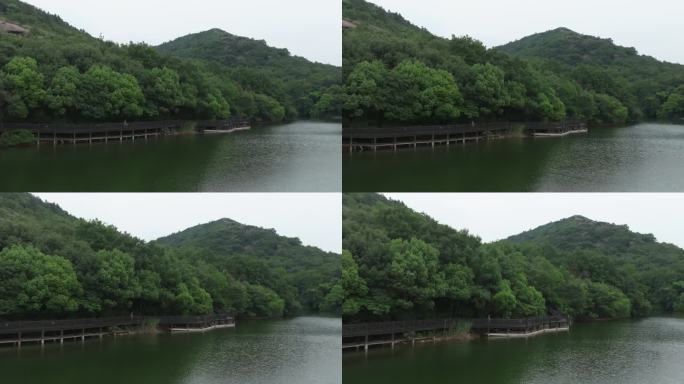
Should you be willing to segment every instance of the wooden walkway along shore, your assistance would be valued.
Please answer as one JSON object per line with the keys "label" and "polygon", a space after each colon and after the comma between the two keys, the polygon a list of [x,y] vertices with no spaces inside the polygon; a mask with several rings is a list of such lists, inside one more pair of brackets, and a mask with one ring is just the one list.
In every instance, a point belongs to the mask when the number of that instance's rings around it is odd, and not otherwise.
{"label": "wooden walkway along shore", "polygon": [[544,316],[540,317],[534,317],[519,319],[477,319],[473,320],[471,327],[473,331],[491,339],[502,338],[513,338],[534,336],[545,333],[569,331],[571,322],[569,317],[565,316]]}
{"label": "wooden walkway along shore", "polygon": [[[52,143],[55,147],[58,144],[68,144],[106,142],[117,142],[141,140],[163,136],[188,133],[182,130],[183,126],[191,122],[179,121],[145,121],[141,122],[123,122],[80,124],[62,124],[58,123],[52,124],[30,123],[3,123],[0,127],[0,133],[4,131],[25,130],[31,132],[36,139],[37,146],[42,142]],[[195,129],[190,133],[228,133],[240,130],[249,129],[251,126],[249,120],[234,118],[226,120],[207,120],[194,122]]]}
{"label": "wooden walkway along shore", "polygon": [[397,344],[409,343],[414,346],[417,341],[435,341],[448,338],[452,330],[460,324],[468,323],[470,331],[489,339],[530,337],[549,332],[569,331],[571,320],[566,316],[546,316],[518,319],[439,319],[350,324],[343,325],[342,338],[342,349],[368,350],[372,346],[389,346],[393,348]]}
{"label": "wooden walkway along shore", "polygon": [[58,342],[62,345],[65,340],[83,340],[94,337],[101,338],[107,335],[115,335],[123,333],[118,329],[125,329],[142,327],[145,321],[144,317],[132,316],[134,317],[121,317],[86,319],[60,320],[24,321],[0,322],[0,344],[10,344],[20,347],[24,344],[31,343],[38,343],[43,345],[47,342]]}
{"label": "wooden walkway along shore", "polygon": [[204,332],[215,329],[226,328],[231,328],[235,327],[235,319],[229,315],[210,315],[206,316],[169,316],[160,318],[158,325],[161,329],[165,329],[172,333]]}
{"label": "wooden walkway along shore", "polygon": [[523,123],[500,122],[492,123],[439,125],[375,128],[343,128],[343,149],[349,152],[369,150],[389,149],[396,150],[403,148],[446,146],[510,137],[521,126],[523,135],[533,137],[541,137],[562,136],[574,133],[587,133],[586,123],[573,121],[564,121],[562,122],[545,122]]}
{"label": "wooden walkway along shore", "polygon": [[101,339],[105,336],[116,336],[141,330],[156,323],[156,328],[163,331],[176,332],[181,329],[186,332],[197,331],[206,331],[219,328],[230,328],[235,327],[235,319],[230,315],[223,314],[219,315],[195,316],[172,316],[152,317],[138,316],[80,319],[24,321],[0,321],[0,345],[13,345],[20,348],[24,344],[33,343],[43,345],[47,343],[57,343],[62,344],[66,341],[84,341],[88,338],[97,338]]}

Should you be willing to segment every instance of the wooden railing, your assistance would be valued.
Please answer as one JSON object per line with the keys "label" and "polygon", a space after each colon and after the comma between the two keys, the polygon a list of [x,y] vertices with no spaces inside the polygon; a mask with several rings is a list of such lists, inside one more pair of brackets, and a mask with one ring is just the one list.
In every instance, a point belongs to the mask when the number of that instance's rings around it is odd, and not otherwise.
{"label": "wooden railing", "polygon": [[401,321],[383,322],[352,324],[345,324],[342,331],[343,337],[349,337],[371,335],[378,335],[394,333],[416,332],[448,329],[459,320],[454,319],[434,319],[430,320],[417,320]]}
{"label": "wooden railing", "polygon": [[0,321],[0,334],[6,334],[19,332],[44,331],[91,328],[136,325],[142,325],[146,318],[139,316],[130,316],[126,317],[90,318],[58,320],[17,321]]}
{"label": "wooden railing", "polygon": [[585,129],[587,125],[583,122],[573,120],[572,121],[550,122],[498,122],[476,123],[454,124],[419,126],[384,127],[380,128],[376,127],[358,128],[347,127],[343,128],[343,138],[375,138],[409,136],[440,135],[452,134],[456,135],[461,134],[491,132],[510,131],[514,125],[523,125],[525,131],[536,131],[540,130],[549,131],[560,131],[576,129]]}
{"label": "wooden railing", "polygon": [[[111,122],[97,123],[0,123],[0,132],[14,130],[25,130],[40,134],[80,134],[127,131],[134,131],[172,129],[176,129],[181,127],[186,121],[172,120],[166,120],[162,121]],[[249,120],[238,118],[232,118],[224,120],[204,120],[195,122],[198,128],[232,128],[245,127],[250,125]]]}
{"label": "wooden railing", "polygon": [[362,138],[406,136],[438,135],[475,133],[499,130],[510,130],[512,125],[509,123],[481,123],[479,124],[458,124],[419,126],[389,127],[379,128],[375,127],[371,128],[343,128],[343,137],[347,138],[351,137]]}
{"label": "wooden railing", "polygon": [[219,314],[217,315],[191,316],[164,316],[159,318],[158,325],[183,324],[201,324],[210,323],[216,321],[234,321],[234,319],[231,315],[225,314]]}
{"label": "wooden railing", "polygon": [[0,320],[0,334],[8,334],[20,332],[45,331],[53,331],[77,329],[86,329],[103,327],[130,326],[141,325],[148,321],[158,320],[158,324],[162,325],[173,324],[200,324],[209,323],[215,321],[234,321],[234,317],[227,314],[218,314],[216,315],[194,316],[163,316],[159,317],[149,316],[129,316],[115,317],[54,320],[5,321]]}
{"label": "wooden railing", "polygon": [[494,329],[499,329],[522,330],[530,328],[538,328],[544,326],[569,325],[570,321],[569,317],[565,316],[543,316],[539,317],[533,317],[518,319],[473,319],[471,329],[475,330]]}
{"label": "wooden railing", "polygon": [[569,325],[571,320],[566,316],[544,316],[516,319],[490,319],[486,318],[470,319],[458,319],[454,318],[444,319],[418,320],[347,324],[343,325],[342,333],[343,337],[351,337],[381,335],[395,333],[403,333],[442,330],[448,330],[457,324],[466,322],[470,323],[471,330],[477,331],[487,329],[502,329],[521,330],[536,327],[544,326]]}

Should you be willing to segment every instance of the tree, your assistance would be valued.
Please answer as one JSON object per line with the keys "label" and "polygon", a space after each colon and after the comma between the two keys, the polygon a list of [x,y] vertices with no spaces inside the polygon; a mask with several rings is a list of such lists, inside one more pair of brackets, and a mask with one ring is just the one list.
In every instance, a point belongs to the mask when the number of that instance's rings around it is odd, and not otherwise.
{"label": "tree", "polygon": [[15,56],[4,66],[4,70],[0,74],[0,84],[2,84],[6,94],[7,99],[5,102],[6,115],[10,118],[19,120],[26,119],[30,114],[32,110],[36,108],[42,103],[46,96],[44,88],[44,76],[38,71],[38,64],[36,60],[30,57]]}
{"label": "tree", "polygon": [[663,103],[658,111],[657,118],[665,120],[671,120],[680,119],[684,118],[684,86],[680,86],[671,92],[664,103]]}
{"label": "tree", "polygon": [[458,87],[452,75],[446,71],[433,69],[418,61],[408,60],[402,62],[389,73],[382,91],[385,100],[384,104],[385,116],[390,119],[402,122],[415,122],[428,121],[449,122],[461,116],[463,99]]}
{"label": "tree", "polygon": [[135,262],[132,256],[117,250],[100,250],[95,254],[96,265],[92,275],[85,277],[88,279],[85,286],[88,296],[91,297],[91,301],[88,305],[91,311],[118,312],[122,310],[127,311],[131,308],[134,300],[140,297],[141,291],[140,285],[135,273]]}
{"label": "tree", "polygon": [[59,68],[53,78],[47,96],[48,106],[56,116],[72,116],[76,113],[77,98],[81,80],[81,75],[76,67],[69,66]]}
{"label": "tree", "polygon": [[343,249],[342,258],[342,273],[339,285],[340,285],[343,291],[342,315],[354,315],[360,311],[364,303],[365,297],[368,292],[368,289],[365,280],[359,276],[358,265],[349,251]]}
{"label": "tree", "polygon": [[260,285],[247,284],[247,290],[251,303],[249,310],[257,316],[280,317],[283,315],[285,307],[285,302],[276,293],[269,289]]}
{"label": "tree", "polygon": [[596,104],[597,111],[595,115],[593,116],[592,121],[596,123],[613,124],[622,124],[628,119],[628,109],[618,100],[611,96],[603,94],[594,94],[594,100]]}
{"label": "tree", "polygon": [[517,300],[510,286],[510,283],[506,280],[501,280],[498,291],[493,295],[492,299],[493,309],[494,313],[504,318],[510,318],[512,317],[517,305],[518,305]]}
{"label": "tree", "polygon": [[434,304],[433,300],[444,287],[443,279],[438,270],[438,252],[435,248],[420,240],[413,238],[409,241],[398,239],[391,241],[389,245],[389,251],[392,258],[388,273],[394,293],[394,306],[401,309],[424,308],[431,309]]}
{"label": "tree", "polygon": [[94,120],[119,119],[140,117],[143,113],[144,95],[135,77],[131,75],[119,73],[106,66],[95,65],[83,74],[77,100],[77,108],[84,117]]}
{"label": "tree", "polygon": [[630,317],[631,308],[629,299],[619,290],[607,284],[603,283],[588,282],[588,291],[591,303],[587,311],[590,318],[613,318]]}
{"label": "tree", "polygon": [[375,61],[369,62],[365,61],[356,65],[346,81],[345,88],[344,108],[349,111],[351,117],[358,118],[380,118],[385,108],[385,102],[383,98],[383,91],[388,73],[384,65],[381,61]]}
{"label": "tree", "polygon": [[62,257],[45,255],[33,247],[16,245],[3,249],[0,253],[0,316],[13,317],[26,317],[61,316],[78,311],[78,298],[81,293],[81,288],[71,263]]}
{"label": "tree", "polygon": [[465,90],[468,100],[471,105],[470,109],[476,109],[476,113],[470,113],[469,118],[474,119],[480,116],[499,116],[503,112],[503,108],[509,104],[508,96],[504,80],[505,74],[503,70],[490,63],[476,64],[472,66],[473,77],[472,81]]}
{"label": "tree", "polygon": [[185,102],[179,75],[176,71],[166,67],[160,68],[156,67],[144,72],[142,84],[142,89],[144,94],[145,102],[144,112],[146,116],[151,117],[167,116],[177,114],[181,105]]}

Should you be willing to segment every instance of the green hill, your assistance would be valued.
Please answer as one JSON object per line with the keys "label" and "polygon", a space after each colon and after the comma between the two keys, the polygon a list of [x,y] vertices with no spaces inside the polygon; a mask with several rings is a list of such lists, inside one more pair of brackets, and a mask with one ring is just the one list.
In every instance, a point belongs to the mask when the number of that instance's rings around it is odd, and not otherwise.
{"label": "green hill", "polygon": [[[197,57],[187,58],[173,57],[145,44],[118,44],[93,37],[63,22],[59,17],[17,0],[0,0],[0,19],[29,29],[27,34],[12,34],[0,31],[0,121],[71,122],[178,119],[211,119],[237,116],[257,121],[276,122],[287,119],[330,116],[339,114],[338,79],[331,75],[336,69],[332,67],[307,71],[316,65],[304,65],[301,59],[292,59],[304,68],[299,71],[293,71],[285,84],[280,67],[263,56],[250,56],[251,63],[261,63],[258,71],[241,70],[230,63],[216,64]],[[200,35],[200,40],[206,38],[211,46],[212,35]],[[300,82],[300,87],[284,86]],[[268,47],[268,52],[279,51]],[[243,42],[249,39],[235,37]],[[196,46],[204,46],[195,40]]]}
{"label": "green hill", "polygon": [[325,252],[315,247],[304,246],[298,238],[290,238],[278,235],[274,230],[241,224],[229,219],[224,219],[192,227],[180,232],[158,239],[155,243],[176,247],[194,249],[202,251],[204,260],[220,270],[225,271],[242,280],[259,283],[271,287],[282,296],[288,296],[286,301],[288,312],[299,312],[302,306],[308,311],[317,309],[322,299],[321,287],[331,286],[340,274],[339,254]]}
{"label": "green hill", "polygon": [[[264,41],[234,35],[219,29],[212,29],[207,31],[184,36],[158,46],[157,50],[163,53],[183,58],[207,60],[229,68],[230,77],[244,88],[274,97],[301,115],[307,116],[314,107],[315,100],[310,97],[312,93],[325,92],[336,98],[335,103],[339,104],[341,69],[335,66],[311,62],[304,58],[291,55],[288,50],[271,47]],[[317,110],[323,106],[319,105],[314,113],[339,116],[339,110]]]}
{"label": "green hill", "polygon": [[564,27],[545,32],[534,34],[496,48],[502,51],[524,57],[533,57],[553,59],[569,64],[618,65],[622,65],[629,61],[642,59],[649,62],[656,59],[645,56],[639,56],[635,48],[628,48],[615,45],[611,39],[604,39],[597,37],[580,34]]}
{"label": "green hill", "polygon": [[495,243],[482,244],[479,238],[438,223],[426,215],[413,211],[401,203],[374,194],[345,194],[343,200],[343,270],[341,283],[345,293],[343,315],[346,322],[447,316],[462,317],[519,317],[553,313],[565,313],[581,319],[608,318],[645,315],[653,311],[684,311],[684,250],[671,244],[658,243],[653,236],[635,233],[624,226],[598,222],[578,216],[554,222]]}
{"label": "green hill", "polygon": [[443,38],[412,24],[403,17],[363,0],[343,0],[343,18],[353,23],[355,27],[345,29],[343,36],[343,71],[346,97],[344,115],[350,126],[424,124],[479,120],[507,120],[538,121],[570,119],[586,120],[594,124],[622,124],[630,120],[654,119],[675,120],[684,117],[684,66],[660,62],[652,58],[637,55],[635,49],[618,47],[609,40],[580,35],[563,28],[531,36],[498,48],[488,49],[480,42],[468,36]]}
{"label": "green hill", "polygon": [[654,236],[650,234],[641,235],[633,232],[626,226],[594,221],[582,216],[573,216],[568,218],[544,225],[529,231],[509,237],[508,240],[519,243],[529,242],[546,243],[569,250],[593,248],[612,253],[621,253],[631,248],[656,244]]}
{"label": "green hill", "polygon": [[[241,316],[277,317],[305,312],[337,313],[339,306],[337,292],[331,292],[339,275],[339,256],[311,247],[302,246],[298,239],[285,238],[272,231],[244,225],[227,219],[192,228],[157,242],[145,242],[97,221],[87,221],[73,217],[55,205],[46,203],[29,194],[0,194],[0,318],[41,318],[116,315],[127,315],[131,312],[146,314],[196,314],[229,312]],[[213,248],[192,245],[192,238],[200,238]],[[230,246],[216,248],[223,242],[212,238],[230,239]]]}

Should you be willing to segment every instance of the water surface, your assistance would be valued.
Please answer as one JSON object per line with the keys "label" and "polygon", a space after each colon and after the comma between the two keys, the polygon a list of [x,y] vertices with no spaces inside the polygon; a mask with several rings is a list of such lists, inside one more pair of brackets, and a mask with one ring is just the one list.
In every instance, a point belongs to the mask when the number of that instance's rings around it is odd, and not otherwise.
{"label": "water surface", "polygon": [[260,127],[229,134],[178,136],[128,142],[118,142],[53,146],[44,142],[39,149],[33,147],[0,149],[0,191],[43,192],[57,191],[78,192],[100,191],[109,192],[144,192],[148,191],[171,192],[213,191],[217,192],[244,191],[248,192],[289,191],[307,192],[312,191],[331,192],[341,190],[341,124],[335,123],[301,121],[289,124]]}
{"label": "water surface", "polygon": [[4,384],[90,384],[94,383],[103,384],[221,384],[225,383],[246,384],[268,383],[277,384],[341,384],[341,319],[301,317],[289,320],[238,322],[236,329],[217,330],[201,334],[155,335],[128,336],[81,342],[67,342],[63,345],[23,346],[21,350],[9,347],[0,349],[0,382]]}
{"label": "water surface", "polygon": [[569,333],[550,334],[525,340],[450,342],[422,345],[415,348],[407,347],[371,350],[366,357],[363,352],[345,353],[343,359],[344,384],[375,384],[379,383],[408,384],[424,383],[437,384],[479,383],[496,384],[546,384],[550,383],[565,384],[644,384],[681,384],[684,380],[684,319],[663,317],[587,324],[575,324]]}
{"label": "water surface", "polygon": [[556,138],[521,138],[455,145],[433,149],[425,148],[343,154],[344,191],[397,191],[456,192],[460,191],[481,192],[507,191],[516,192],[540,191],[595,192],[649,191],[654,192],[684,192],[684,125],[673,125],[648,123],[619,128],[592,128],[589,133]]}

